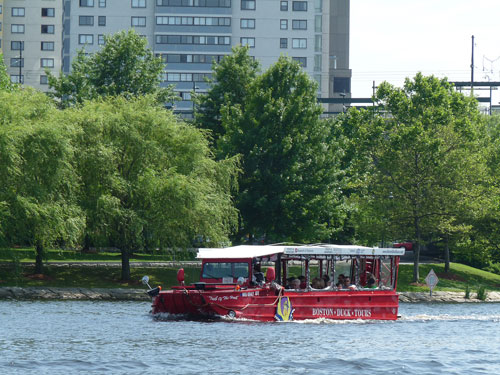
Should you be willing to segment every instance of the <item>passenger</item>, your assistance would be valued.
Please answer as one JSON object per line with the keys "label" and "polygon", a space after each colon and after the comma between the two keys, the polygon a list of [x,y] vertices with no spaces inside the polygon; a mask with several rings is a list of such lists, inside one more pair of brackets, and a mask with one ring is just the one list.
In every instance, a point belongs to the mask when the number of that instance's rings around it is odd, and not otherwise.
{"label": "passenger", "polygon": [[295,278],[291,281],[291,289],[300,289],[300,285],[301,283],[299,279]]}
{"label": "passenger", "polygon": [[306,281],[306,277],[301,275],[301,276],[298,277],[299,281],[300,279],[300,289],[306,289],[307,285]]}
{"label": "passenger", "polygon": [[292,281],[296,278],[294,277],[290,277],[286,279],[286,289],[292,289]]}
{"label": "passenger", "polygon": [[372,289],[377,288],[376,281],[374,277],[372,276],[370,276],[365,287],[368,288]]}
{"label": "passenger", "polygon": [[322,278],[324,282],[325,287],[331,286],[331,284],[330,277],[326,274],[325,273],[322,277]]}
{"label": "passenger", "polygon": [[342,289],[356,290],[356,286],[353,283],[352,285],[349,277],[345,277],[344,279],[344,283],[342,287]]}
{"label": "passenger", "polygon": [[342,289],[344,285],[344,282],[345,278],[344,274],[340,274],[338,277],[338,281],[336,285],[339,289]]}
{"label": "passenger", "polygon": [[311,284],[312,288],[317,289],[323,289],[325,287],[325,283],[323,279],[318,277],[317,277],[313,279]]}

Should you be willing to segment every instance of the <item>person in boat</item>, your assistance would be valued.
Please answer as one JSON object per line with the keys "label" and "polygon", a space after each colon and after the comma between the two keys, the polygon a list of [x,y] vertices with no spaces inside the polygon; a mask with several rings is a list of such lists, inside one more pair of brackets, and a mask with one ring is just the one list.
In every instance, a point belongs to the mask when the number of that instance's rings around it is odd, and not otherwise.
{"label": "person in boat", "polygon": [[344,280],[344,282],[342,288],[343,289],[355,290],[356,288],[356,287],[353,283],[352,285],[349,277],[345,277]]}
{"label": "person in boat", "polygon": [[253,267],[252,281],[253,285],[262,285],[264,282],[264,274],[261,270],[261,266],[260,263],[255,263]]}
{"label": "person in boat", "polygon": [[291,281],[290,285],[290,289],[300,289],[301,282],[298,278],[295,278]]}
{"label": "person in boat", "polygon": [[338,287],[336,288],[342,289],[344,285],[344,282],[345,278],[344,274],[340,274],[338,277],[338,281],[336,285]]}
{"label": "person in boat", "polygon": [[312,280],[311,287],[314,289],[322,289],[325,287],[325,283],[323,279],[318,277],[317,277]]}
{"label": "person in boat", "polygon": [[331,284],[330,277],[326,274],[325,273],[322,277],[322,278],[324,282],[324,287],[328,287],[332,285]]}
{"label": "person in boat", "polygon": [[376,281],[374,277],[372,276],[371,275],[368,279],[367,283],[365,287],[368,288],[373,289],[377,288]]}
{"label": "person in boat", "polygon": [[297,278],[300,280],[300,289],[304,289],[308,286],[307,285],[306,277],[302,275]]}

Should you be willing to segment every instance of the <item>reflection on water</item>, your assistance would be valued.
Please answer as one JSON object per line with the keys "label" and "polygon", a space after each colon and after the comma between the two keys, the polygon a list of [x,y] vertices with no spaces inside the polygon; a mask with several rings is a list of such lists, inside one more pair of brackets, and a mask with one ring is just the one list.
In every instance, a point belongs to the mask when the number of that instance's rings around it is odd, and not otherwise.
{"label": "reflection on water", "polygon": [[500,374],[500,304],[400,304],[401,319],[397,321],[336,321],[325,319],[297,322],[263,323],[234,320],[222,320],[209,322],[191,321],[155,321],[148,313],[150,304],[139,302],[32,302],[0,301],[0,374],[65,374],[71,372],[97,374],[139,374],[162,373],[187,374],[253,374],[268,373],[291,374],[330,374],[347,372],[357,374]]}

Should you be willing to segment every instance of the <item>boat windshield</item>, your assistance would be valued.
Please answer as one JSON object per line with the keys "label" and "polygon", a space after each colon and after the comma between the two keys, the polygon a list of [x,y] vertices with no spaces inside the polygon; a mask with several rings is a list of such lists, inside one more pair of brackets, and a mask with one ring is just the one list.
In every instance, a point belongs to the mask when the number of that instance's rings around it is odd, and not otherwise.
{"label": "boat windshield", "polygon": [[207,279],[221,279],[229,277],[236,278],[236,279],[240,277],[247,278],[249,277],[249,268],[248,263],[243,262],[239,263],[227,262],[206,262],[203,266],[202,274],[202,278]]}

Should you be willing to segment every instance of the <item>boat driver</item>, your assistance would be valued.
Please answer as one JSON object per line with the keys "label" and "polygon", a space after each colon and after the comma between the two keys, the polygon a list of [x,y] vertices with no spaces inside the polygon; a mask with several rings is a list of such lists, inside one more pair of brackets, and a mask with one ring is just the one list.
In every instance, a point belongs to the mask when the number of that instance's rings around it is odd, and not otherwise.
{"label": "boat driver", "polygon": [[264,274],[261,270],[261,266],[260,263],[255,263],[253,267],[252,280],[253,285],[262,285],[264,282]]}

